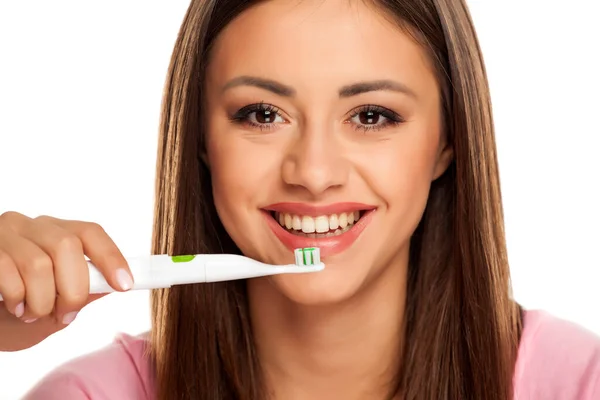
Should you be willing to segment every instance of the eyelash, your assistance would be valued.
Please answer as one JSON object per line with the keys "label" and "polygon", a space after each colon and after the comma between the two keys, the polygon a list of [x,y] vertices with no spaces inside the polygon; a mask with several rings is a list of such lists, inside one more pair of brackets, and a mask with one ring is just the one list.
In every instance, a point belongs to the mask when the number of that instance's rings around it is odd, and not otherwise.
{"label": "eyelash", "polygon": [[[373,113],[386,119],[383,124],[375,125],[364,125],[356,124],[355,129],[365,132],[372,131],[376,131],[391,126],[395,126],[405,122],[402,116],[395,112],[387,108],[380,106],[371,104],[367,104],[353,109],[350,115],[344,123],[352,123],[349,121],[363,113]],[[240,109],[230,118],[232,122],[239,124],[246,124],[252,127],[262,130],[271,130],[276,123],[256,123],[249,120],[249,116],[255,112],[267,112],[273,115],[283,118],[279,113],[279,108],[262,102],[248,105]]]}
{"label": "eyelash", "polygon": [[256,123],[248,120],[248,118],[252,113],[257,112],[267,112],[271,113],[276,116],[281,116],[279,113],[279,108],[272,105],[261,102],[262,103],[257,103],[248,105],[244,107],[239,110],[231,117],[231,121],[238,124],[247,124],[253,127],[257,128],[261,130],[267,130],[272,129],[273,123],[265,124]]}
{"label": "eyelash", "polygon": [[387,108],[381,106],[369,104],[367,105],[359,106],[353,110],[351,116],[347,119],[350,120],[358,116],[362,113],[373,113],[383,117],[387,120],[383,124],[379,125],[356,125],[355,128],[357,130],[363,130],[364,132],[380,130],[390,126],[395,126],[405,122],[403,118],[397,113]]}

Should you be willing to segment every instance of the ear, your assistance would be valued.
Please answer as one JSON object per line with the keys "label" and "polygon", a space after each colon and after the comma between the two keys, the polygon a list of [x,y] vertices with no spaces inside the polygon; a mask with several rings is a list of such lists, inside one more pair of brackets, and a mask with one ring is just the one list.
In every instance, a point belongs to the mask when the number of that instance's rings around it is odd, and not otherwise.
{"label": "ear", "polygon": [[432,180],[433,182],[437,179],[446,171],[454,157],[454,153],[452,147],[449,143],[445,142],[442,147],[438,154],[436,163],[434,168]]}

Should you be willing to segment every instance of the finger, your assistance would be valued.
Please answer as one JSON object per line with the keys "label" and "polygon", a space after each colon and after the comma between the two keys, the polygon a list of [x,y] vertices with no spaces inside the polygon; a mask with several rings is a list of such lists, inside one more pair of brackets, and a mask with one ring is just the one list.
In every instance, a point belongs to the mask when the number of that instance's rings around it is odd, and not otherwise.
{"label": "finger", "polygon": [[113,241],[100,225],[94,223],[78,221],[59,220],[51,217],[43,217],[53,221],[55,224],[73,233],[79,238],[82,244],[84,252],[103,275],[110,286],[117,291],[125,291],[131,289],[133,285],[133,281],[131,273],[127,263],[121,252]]}
{"label": "finger", "polygon": [[52,259],[39,247],[27,239],[5,230],[0,230],[0,242],[1,250],[7,254],[12,260],[16,266],[25,288],[25,307],[24,320],[29,320],[49,315],[53,311],[56,295],[53,267]]}
{"label": "finger", "polygon": [[7,253],[0,249],[0,295],[2,295],[4,304],[8,311],[20,319],[24,314],[25,287],[20,275],[14,262],[10,256]]}
{"label": "finger", "polygon": [[[87,299],[84,305],[81,307],[79,309],[64,313],[60,319],[60,323],[64,325],[69,325],[75,320],[78,315],[80,310],[85,306],[99,299],[104,297],[110,293],[103,293],[101,294],[90,294]],[[57,295],[57,305],[54,307],[56,308],[60,307],[59,303],[61,302],[60,295]]]}
{"label": "finger", "polygon": [[7,211],[0,215],[0,223],[2,227],[6,228],[11,229],[16,232],[18,231],[18,227],[24,222],[32,219],[22,214],[12,211]]}
{"label": "finger", "polygon": [[71,322],[76,314],[87,302],[89,291],[89,277],[88,266],[84,256],[82,244],[76,235],[47,220],[37,218],[20,226],[20,234],[37,245],[52,259],[57,298],[54,307],[54,314],[58,322],[67,324]]}

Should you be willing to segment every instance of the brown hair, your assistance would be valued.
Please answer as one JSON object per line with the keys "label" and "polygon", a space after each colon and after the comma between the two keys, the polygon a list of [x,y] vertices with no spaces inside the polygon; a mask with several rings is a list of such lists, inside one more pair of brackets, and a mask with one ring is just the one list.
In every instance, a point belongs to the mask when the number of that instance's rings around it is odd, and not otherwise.
{"label": "brown hair", "polygon": [[[482,56],[468,10],[463,0],[372,0],[375,4],[423,45],[436,69],[442,93],[445,132],[454,150],[455,159],[443,176],[433,183],[426,211],[411,241],[406,327],[402,362],[392,394],[401,393],[405,399],[441,400],[470,399],[503,400],[512,398],[512,378],[517,355],[521,324],[518,305],[511,299],[510,278],[505,244],[499,179],[489,92]],[[229,0],[192,0],[177,39],[170,66],[165,91],[158,152],[153,253],[172,254],[239,252],[220,222],[213,204],[210,173],[199,157],[203,144],[202,101],[205,70],[211,46],[219,32],[234,18],[257,1]],[[257,400],[266,398],[249,320],[245,282],[228,282],[177,287],[152,292],[153,325],[151,347],[159,399]]]}

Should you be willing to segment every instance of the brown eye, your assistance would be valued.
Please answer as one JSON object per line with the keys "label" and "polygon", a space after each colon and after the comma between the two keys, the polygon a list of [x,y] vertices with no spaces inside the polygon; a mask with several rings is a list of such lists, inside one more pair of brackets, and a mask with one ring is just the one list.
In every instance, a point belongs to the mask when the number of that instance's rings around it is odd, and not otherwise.
{"label": "brown eye", "polygon": [[252,124],[263,126],[267,126],[271,124],[277,124],[284,123],[285,119],[281,116],[279,112],[276,108],[269,106],[267,107],[263,106],[259,108],[249,111],[246,118]]}
{"label": "brown eye", "polygon": [[282,115],[277,107],[269,104],[259,103],[254,103],[246,106],[238,110],[235,114],[230,117],[231,121],[237,124],[243,125],[258,129],[262,131],[274,129],[288,122]]}
{"label": "brown eye", "polygon": [[375,125],[381,120],[379,119],[383,116],[379,113],[374,111],[363,111],[358,114],[358,119],[361,124],[366,125]]}
{"label": "brown eye", "polygon": [[354,109],[352,115],[347,121],[352,124],[355,128],[367,131],[368,130],[377,130],[392,126],[394,126],[404,122],[403,118],[395,112],[387,108],[376,105],[366,105]]}
{"label": "brown eye", "polygon": [[264,124],[273,123],[278,115],[276,113],[270,110],[258,110],[260,111],[255,111],[255,118],[257,123]]}

